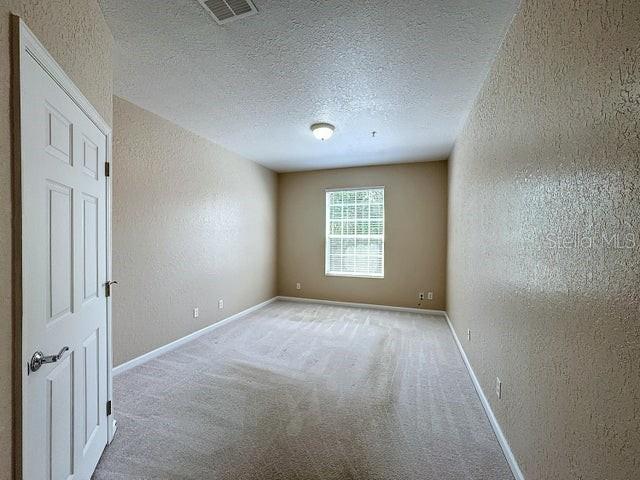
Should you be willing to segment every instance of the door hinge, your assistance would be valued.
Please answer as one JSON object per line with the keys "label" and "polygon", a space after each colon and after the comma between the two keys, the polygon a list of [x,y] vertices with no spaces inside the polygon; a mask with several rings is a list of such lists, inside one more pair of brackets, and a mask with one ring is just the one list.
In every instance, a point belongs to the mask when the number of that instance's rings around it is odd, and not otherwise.
{"label": "door hinge", "polygon": [[106,177],[110,177],[110,162],[105,162],[105,175]]}
{"label": "door hinge", "polygon": [[116,281],[109,281],[105,283],[105,297],[110,297],[111,295],[111,286],[114,285],[118,284],[118,282]]}
{"label": "door hinge", "polygon": [[106,415],[109,416],[112,414],[112,404],[111,400],[110,400],[106,402]]}

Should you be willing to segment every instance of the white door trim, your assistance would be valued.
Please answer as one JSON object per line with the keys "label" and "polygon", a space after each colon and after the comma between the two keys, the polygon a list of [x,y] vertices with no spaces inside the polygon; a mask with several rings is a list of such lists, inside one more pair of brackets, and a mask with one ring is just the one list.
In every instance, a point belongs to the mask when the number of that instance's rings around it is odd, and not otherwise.
{"label": "white door trim", "polygon": [[[22,418],[23,394],[24,386],[22,380],[23,365],[22,338],[22,258],[21,179],[20,181],[22,141],[20,129],[21,122],[20,115],[21,108],[20,101],[21,84],[20,80],[28,56],[34,59],[51,77],[106,137],[106,160],[112,166],[111,128],[35,36],[20,17],[12,15],[12,36],[13,56],[12,73],[13,151],[14,157],[13,172],[14,240],[13,263],[13,284],[17,286],[14,296],[14,383],[14,478],[21,478],[24,455],[27,450],[23,445]],[[112,401],[112,306],[110,296],[107,300],[106,326],[107,342],[107,400]],[[111,176],[106,181],[106,248],[107,278],[111,279],[111,239],[112,193]],[[112,414],[108,419],[108,441],[111,441],[115,432],[115,420]]]}

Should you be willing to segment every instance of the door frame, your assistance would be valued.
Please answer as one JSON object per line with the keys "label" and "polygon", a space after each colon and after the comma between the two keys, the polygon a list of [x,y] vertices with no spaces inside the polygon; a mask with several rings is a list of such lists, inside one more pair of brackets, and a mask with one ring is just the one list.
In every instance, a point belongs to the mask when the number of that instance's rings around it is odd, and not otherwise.
{"label": "door frame", "polygon": [[[22,466],[28,451],[23,442],[23,376],[26,366],[23,362],[22,311],[22,211],[21,166],[22,162],[21,109],[21,76],[24,69],[25,59],[29,56],[39,64],[106,137],[105,151],[111,174],[105,178],[106,212],[106,278],[111,281],[112,269],[112,178],[113,173],[112,152],[112,129],[71,80],[19,16],[12,15],[11,21],[12,63],[11,85],[12,141],[12,237],[13,333],[13,442],[13,477],[18,480],[22,478]],[[106,325],[107,363],[106,367],[107,393],[107,401],[112,401],[112,297],[106,297]],[[111,442],[115,433],[116,422],[113,414],[107,417],[107,444]]]}

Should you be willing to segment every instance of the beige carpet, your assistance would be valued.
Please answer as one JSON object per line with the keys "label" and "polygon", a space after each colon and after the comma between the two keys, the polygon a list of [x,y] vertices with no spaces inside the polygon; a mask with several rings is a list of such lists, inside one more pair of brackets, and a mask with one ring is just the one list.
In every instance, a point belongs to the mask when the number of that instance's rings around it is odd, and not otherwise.
{"label": "beige carpet", "polygon": [[443,317],[407,313],[278,301],[143,365],[115,377],[115,411],[119,426],[114,441],[106,450],[93,478],[97,479],[227,479],[232,480],[313,479],[378,479],[383,480],[513,479]]}

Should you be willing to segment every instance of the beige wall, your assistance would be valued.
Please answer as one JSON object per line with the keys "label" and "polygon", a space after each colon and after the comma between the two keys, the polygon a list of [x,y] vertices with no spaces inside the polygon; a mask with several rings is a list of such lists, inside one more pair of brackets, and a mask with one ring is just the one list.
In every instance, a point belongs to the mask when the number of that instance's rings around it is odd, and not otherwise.
{"label": "beige wall", "polygon": [[[447,212],[447,162],[435,162],[354,168],[279,174],[278,267],[278,290],[280,295],[409,307],[418,307],[418,292],[434,291],[434,301],[425,300],[420,307],[430,309],[445,309],[446,238]],[[385,185],[385,279],[371,279],[325,276],[325,189],[330,188],[372,186]],[[301,282],[301,290],[296,290],[296,282]]]}
{"label": "beige wall", "polygon": [[11,129],[10,104],[10,13],[20,15],[40,40],[108,123],[112,121],[112,55],[113,39],[96,1],[78,0],[18,1],[0,0],[0,246],[0,335],[0,387],[0,475],[0,479],[8,479],[12,476],[11,423],[11,389],[12,357],[9,353],[12,348],[11,292]]}
{"label": "beige wall", "polygon": [[[640,451],[640,97],[640,1],[584,1],[524,0],[455,148],[450,164],[448,307],[450,317],[527,480],[543,479],[626,480],[638,478]],[[503,381],[503,398],[499,401],[494,393],[496,375]],[[616,235],[621,243],[618,247],[605,243]],[[467,327],[473,331],[471,343],[466,340]]]}
{"label": "beige wall", "polygon": [[[113,256],[113,277],[120,282],[114,290],[113,341],[115,366],[275,296],[276,254],[276,173],[234,154],[116,96],[114,100]],[[192,308],[198,306],[200,318],[193,318]],[[218,299],[224,299],[224,310],[218,310]]]}

